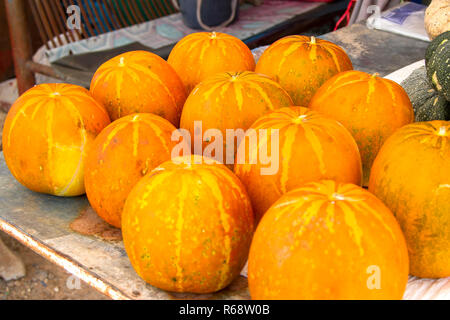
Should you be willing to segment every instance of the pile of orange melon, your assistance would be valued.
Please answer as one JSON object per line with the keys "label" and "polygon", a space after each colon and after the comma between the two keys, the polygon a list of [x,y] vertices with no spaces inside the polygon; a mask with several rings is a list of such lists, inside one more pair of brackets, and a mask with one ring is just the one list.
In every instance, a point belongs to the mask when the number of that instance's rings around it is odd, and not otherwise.
{"label": "pile of orange melon", "polygon": [[[6,119],[3,136],[4,156],[10,171],[19,182],[33,191],[66,197],[86,194],[94,210],[108,223],[121,229],[127,254],[137,274],[153,286],[173,292],[210,293],[224,289],[237,277],[248,260],[248,278],[251,297],[255,299],[402,299],[409,275],[434,278],[450,277],[450,121],[415,122],[411,102],[401,86],[392,81],[353,69],[350,59],[342,48],[328,41],[302,36],[288,36],[272,44],[256,63],[250,49],[239,39],[226,34],[201,32],[189,35],[176,45],[167,61],[149,52],[138,51],[122,54],[104,63],[95,74],[89,90],[67,84],[43,84],[30,89],[15,102]],[[228,139],[229,132],[240,133]]]}

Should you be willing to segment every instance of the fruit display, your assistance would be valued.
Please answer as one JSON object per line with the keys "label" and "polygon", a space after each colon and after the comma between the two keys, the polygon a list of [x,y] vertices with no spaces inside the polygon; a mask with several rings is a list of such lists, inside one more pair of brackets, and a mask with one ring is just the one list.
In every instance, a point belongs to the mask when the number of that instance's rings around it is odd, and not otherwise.
{"label": "fruit display", "polygon": [[121,215],[127,196],[136,183],[144,176],[162,163],[171,159],[172,150],[177,143],[171,140],[172,134],[176,129],[170,122],[158,116],[151,114],[135,114],[118,119],[101,132],[92,145],[87,161],[85,172],[85,179],[86,193],[91,205],[98,215],[110,224],[118,228],[121,228]]}
{"label": "fruit display", "polygon": [[415,117],[415,121],[449,120],[450,120],[450,102],[446,100],[446,98],[434,88],[427,78],[426,70],[425,67],[421,67],[413,72],[408,78],[404,80],[401,84],[407,93],[411,101],[414,111]]}
{"label": "fruit display", "polygon": [[131,51],[113,58],[101,65],[95,73],[91,82],[90,90],[94,98],[106,108],[112,121],[116,120],[124,116],[136,113],[153,113],[170,121],[174,126],[178,126],[182,108],[186,98],[186,92],[180,79],[171,66],[163,59],[152,53],[144,51]]}
{"label": "fruit display", "polygon": [[[427,49],[424,66],[411,73],[400,85],[379,75],[355,70],[345,50],[332,42],[308,36],[287,36],[268,46],[255,67],[255,59],[247,44],[235,37],[221,32],[198,32],[186,36],[175,45],[167,61],[148,51],[129,51],[104,62],[93,75],[90,89],[68,84],[41,84],[20,95],[7,115],[2,138],[4,158],[12,177],[2,162],[0,196],[6,219],[0,214],[0,227],[84,280],[114,299],[171,299],[398,299],[411,297],[415,280],[428,290],[428,283],[439,280],[438,288],[445,288],[450,272],[450,166],[449,31],[436,36]],[[359,67],[366,60],[351,52]],[[409,67],[394,74],[403,76]],[[382,73],[391,66],[378,66]],[[253,33],[251,22],[245,34]],[[172,33],[157,26],[166,35]],[[21,222],[29,229],[21,230]]]}
{"label": "fruit display", "polygon": [[[283,194],[300,186],[305,183],[324,179],[328,179],[360,185],[362,176],[361,160],[357,145],[350,132],[334,119],[326,117],[319,113],[302,107],[283,108],[272,112],[260,118],[250,127],[258,133],[259,138],[256,144],[250,144],[251,132],[247,133],[240,145],[237,154],[238,160],[235,166],[235,172],[246,187],[252,201],[256,222],[260,220],[268,208]],[[267,154],[272,154],[270,164],[262,160]],[[278,129],[278,139],[271,138]],[[265,136],[261,136],[261,132],[266,132]]]}
{"label": "fruit display", "polygon": [[363,167],[363,186],[368,184],[371,166],[379,150],[387,138],[397,129],[414,121],[414,113],[410,99],[404,89],[398,84],[390,80],[382,78],[375,74],[371,75],[360,71],[346,71],[338,74],[327,81],[316,93],[311,101],[310,108],[333,118],[340,122],[351,132],[357,143],[361,154]]}
{"label": "fruit display", "polygon": [[280,83],[283,88],[287,90],[293,100],[295,105],[307,107],[312,97],[322,84],[337,73],[353,69],[352,63],[343,49],[337,45],[328,41],[312,37],[295,35],[285,37],[272,44],[261,56],[256,66],[256,72],[268,75]]}
{"label": "fruit display", "polygon": [[400,129],[387,140],[380,151],[373,165],[369,185],[369,190],[385,203],[393,212],[401,226],[406,238],[410,259],[410,274],[420,277],[429,278],[450,277],[450,139],[450,121],[433,121],[411,124]]}
{"label": "fruit display", "polygon": [[209,293],[221,290],[237,277],[245,264],[253,233],[253,215],[250,201],[243,185],[226,166],[217,162],[206,161],[202,156],[192,156],[172,160],[164,163],[142,179],[132,190],[126,202],[122,218],[122,227],[125,247],[135,271],[146,281],[159,288],[175,292]]}
{"label": "fruit display", "polygon": [[450,31],[447,31],[434,39],[428,47],[426,52],[425,59],[428,78],[438,92],[445,96],[445,98],[450,102],[450,62],[449,64],[450,56]]}
{"label": "fruit display", "polygon": [[425,13],[425,28],[431,40],[435,38],[442,33],[450,30],[450,4],[448,0],[432,0]]}
{"label": "fruit display", "polygon": [[87,155],[96,137],[110,122],[107,112],[90,94],[86,89],[78,86],[66,84],[43,84],[34,87],[23,94],[12,106],[7,116],[4,124],[2,141],[4,157],[7,165],[14,177],[24,186],[36,192],[66,197],[81,195],[85,193],[84,180],[84,172]]}
{"label": "fruit display", "polygon": [[[233,138],[233,146],[227,141],[226,130],[246,130],[260,117],[273,110],[291,106],[293,102],[287,92],[277,83],[266,76],[252,72],[243,72],[241,73],[220,73],[207,79],[197,86],[187,99],[181,116],[181,128],[186,129],[190,132],[191,138],[195,139],[195,121],[201,121],[202,133],[206,134],[208,130],[213,129],[219,130],[224,138],[218,149],[223,150],[223,156],[216,155],[215,159],[232,166],[238,142]],[[204,150],[218,141],[201,136],[202,150]],[[226,161],[227,154],[230,159]],[[227,143],[230,149],[226,149]]]}
{"label": "fruit display", "polygon": [[337,183],[333,181],[321,181],[307,184],[284,195],[269,209],[261,221],[255,233],[250,250],[248,275],[250,292],[253,299],[261,300],[282,299],[402,299],[408,278],[408,252],[403,234],[391,211],[378,199],[366,190],[352,184]]}
{"label": "fruit display", "polygon": [[168,62],[176,71],[182,80],[186,88],[188,94],[201,82],[210,76],[223,72],[233,72],[254,71],[255,67],[255,63],[254,58],[249,48],[239,39],[233,36],[224,33],[216,32],[200,32],[188,35],[179,41],[169,55]]}

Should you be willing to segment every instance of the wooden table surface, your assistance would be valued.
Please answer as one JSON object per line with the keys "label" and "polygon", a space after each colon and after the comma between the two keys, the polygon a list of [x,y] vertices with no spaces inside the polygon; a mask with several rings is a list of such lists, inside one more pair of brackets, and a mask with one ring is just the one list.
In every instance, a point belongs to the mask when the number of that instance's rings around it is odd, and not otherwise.
{"label": "wooden table surface", "polygon": [[[128,259],[121,240],[116,240],[100,235],[83,235],[72,230],[70,225],[82,215],[90,214],[95,215],[90,207],[86,197],[68,198],[60,198],[31,192],[19,184],[10,173],[4,161],[3,154],[0,152],[0,229],[12,236],[30,248],[105,294],[114,299],[250,299],[246,278],[241,276],[226,289],[218,293],[209,295],[175,294],[162,291],[147,284],[136,275]],[[345,48],[350,55],[356,69],[371,72],[377,72],[384,75],[423,58],[427,43],[394,35],[379,31],[368,31],[363,25],[355,25],[322,37],[336,42]],[[450,279],[431,280],[411,278],[404,299],[450,299]]]}
{"label": "wooden table surface", "polygon": [[339,45],[345,49],[352,61],[355,70],[364,71],[370,73],[378,72],[382,77],[415,62],[424,59],[426,49],[430,42],[422,41],[383,31],[373,29],[369,29],[362,23],[358,23],[351,26],[320,36],[320,38],[326,39]]}

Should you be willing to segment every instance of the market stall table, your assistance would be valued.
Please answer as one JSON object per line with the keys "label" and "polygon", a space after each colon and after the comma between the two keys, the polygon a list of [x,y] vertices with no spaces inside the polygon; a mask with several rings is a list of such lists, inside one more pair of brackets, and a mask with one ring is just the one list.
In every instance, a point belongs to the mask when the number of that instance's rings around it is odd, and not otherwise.
{"label": "market stall table", "polygon": [[426,49],[430,42],[427,42],[379,30],[367,28],[364,23],[357,23],[349,27],[343,28],[337,31],[326,34],[320,37],[335,43],[339,45],[345,49],[352,61],[354,69],[370,73],[379,73],[382,77],[399,69],[417,61],[424,59]]}
{"label": "market stall table", "polygon": [[[120,238],[120,230],[105,227],[90,207],[86,197],[68,198],[60,198],[31,192],[19,184],[9,172],[2,153],[0,153],[0,229],[18,240],[47,259],[53,262],[113,299],[249,299],[246,277],[240,276],[227,289],[215,294],[202,295],[169,293],[150,286],[140,279],[133,269],[127,257],[122,241],[113,239]],[[325,38],[340,44],[347,50],[357,69],[369,72],[378,72],[383,76],[415,61],[423,59],[427,43],[375,30],[369,30],[365,26],[358,24],[323,36]],[[431,280],[411,278],[404,298],[411,299],[421,299],[450,298],[450,279]],[[84,224],[81,219],[85,219],[84,223],[92,223],[91,228],[101,230],[86,236],[73,230],[76,223]]]}

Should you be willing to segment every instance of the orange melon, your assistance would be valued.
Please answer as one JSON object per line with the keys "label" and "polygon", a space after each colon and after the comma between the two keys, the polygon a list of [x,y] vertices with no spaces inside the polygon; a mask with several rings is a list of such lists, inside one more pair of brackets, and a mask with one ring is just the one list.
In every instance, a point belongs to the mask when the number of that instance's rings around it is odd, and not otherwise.
{"label": "orange melon", "polygon": [[177,143],[171,140],[172,135],[176,128],[168,121],[158,116],[151,114],[135,114],[118,119],[102,131],[94,142],[88,157],[85,172],[85,179],[86,193],[91,205],[100,217],[113,226],[120,228],[122,211],[127,197],[131,190],[140,179],[159,165],[171,159],[172,149]]}
{"label": "orange melon", "polygon": [[95,73],[91,82],[90,90],[95,99],[104,105],[113,121],[130,114],[139,113],[153,113],[170,121],[174,126],[178,127],[182,108],[186,98],[186,92],[180,79],[171,66],[163,59],[152,53],[144,51],[131,51],[113,58],[101,65]]}
{"label": "orange melon", "polygon": [[393,81],[379,77],[377,74],[372,75],[359,71],[348,71],[337,74],[320,87],[314,96],[309,107],[313,110],[323,113],[339,121],[352,133],[360,149],[363,166],[363,185],[368,186],[371,166],[379,150],[388,137],[399,128],[414,121],[414,113],[410,99],[402,87]]}
{"label": "orange melon", "polygon": [[304,36],[294,35],[282,38],[271,45],[262,55],[257,63],[255,71],[261,73],[268,75],[280,83],[283,88],[287,90],[296,105],[307,107],[312,97],[322,84],[337,73],[353,69],[352,63],[343,49],[337,45],[325,40]]}
{"label": "orange melon", "polygon": [[[267,209],[283,194],[300,186],[305,183],[322,179],[329,179],[361,185],[361,161],[357,145],[350,133],[337,121],[305,108],[299,107],[292,107],[276,110],[258,119],[251,127],[252,131],[247,132],[246,136],[239,146],[235,168],[235,173],[245,185],[251,198],[257,221],[261,219]],[[257,143],[249,143],[254,139],[254,132],[257,136]],[[278,136],[274,133],[278,130]]]}
{"label": "orange melon", "polygon": [[152,285],[165,290],[176,292],[209,293],[218,291],[229,285],[239,274],[246,262],[253,232],[253,216],[250,201],[243,185],[226,166],[212,160],[196,156],[173,159],[164,163],[142,179],[132,190],[126,202],[122,218],[122,229],[125,248],[132,264],[139,276]]}
{"label": "orange melon", "polygon": [[450,276],[450,145],[450,121],[431,121],[412,124],[400,128],[385,142],[373,164],[369,184],[369,190],[382,200],[392,211],[401,225],[407,241],[410,258],[410,271],[412,275],[427,278],[441,278]]}
{"label": "orange melon", "polygon": [[250,252],[248,273],[249,287],[252,299],[264,300],[281,299],[323,299],[327,300],[348,299],[402,299],[408,280],[408,253],[405,240],[399,225],[392,213],[382,202],[369,192],[355,185],[339,183],[329,180],[307,184],[284,195],[269,209],[258,226],[253,239]]}
{"label": "orange melon", "polygon": [[14,177],[26,187],[34,191],[59,196],[77,196],[85,193],[84,180],[84,171],[87,155],[96,137],[110,122],[107,112],[90,94],[85,88],[68,84],[43,84],[31,88],[18,98],[11,108],[6,118],[2,138],[3,151],[6,163]]}
{"label": "orange melon", "polygon": [[199,32],[188,35],[179,41],[169,55],[168,62],[176,71],[182,80],[186,88],[188,95],[194,88],[194,87],[207,78],[221,72],[233,72],[254,71],[255,67],[255,63],[254,58],[249,48],[239,39],[233,36],[223,33],[217,32]]}
{"label": "orange melon", "polygon": [[[268,112],[279,108],[291,106],[292,100],[284,89],[277,83],[266,76],[250,72],[240,73],[221,73],[211,77],[199,84],[188,97],[183,110],[181,120],[181,128],[188,130],[193,141],[192,146],[195,153],[202,152],[203,155],[213,157],[217,160],[233,167],[235,153],[239,142],[237,133],[230,141],[227,137],[227,130],[241,130],[242,137],[254,121]],[[216,141],[217,137],[207,137],[208,130],[219,130],[221,141]],[[198,137],[202,143],[201,150],[195,150],[194,141],[199,132],[203,135]],[[195,121],[201,121],[201,131],[195,127]],[[216,147],[215,153],[211,149],[211,154],[203,154],[209,148]],[[217,153],[220,150],[222,154]]]}

